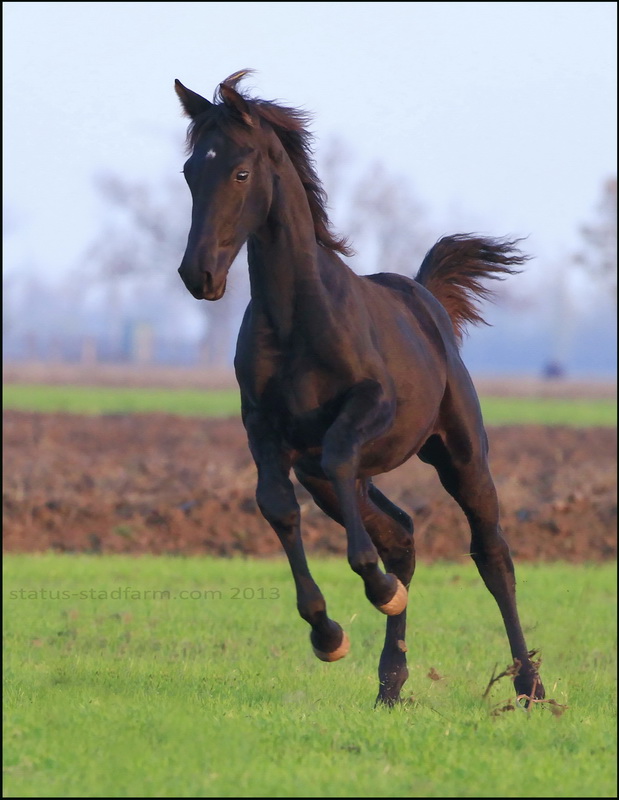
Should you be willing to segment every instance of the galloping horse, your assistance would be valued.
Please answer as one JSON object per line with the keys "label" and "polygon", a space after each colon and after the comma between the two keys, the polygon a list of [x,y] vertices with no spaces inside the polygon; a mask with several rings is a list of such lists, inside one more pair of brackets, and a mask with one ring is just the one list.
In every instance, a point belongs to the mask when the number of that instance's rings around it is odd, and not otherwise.
{"label": "galloping horse", "polygon": [[307,113],[246,95],[237,86],[249,70],[242,70],[219,84],[213,103],[176,81],[175,88],[190,123],[184,174],[193,198],[191,227],[179,274],[194,298],[215,301],[224,295],[228,270],[243,245],[247,243],[251,298],[239,332],[235,363],[242,404],[242,417],[258,475],[256,497],[260,510],[282,542],[295,582],[299,615],[311,625],[310,639],[317,658],[330,663],[347,655],[350,641],[340,625],[328,616],[325,600],[308,567],[300,532],[300,511],[290,476],[291,469],[321,509],[345,528],[349,566],[362,578],[367,599],[387,617],[386,636],[380,661],[378,702],[393,706],[407,677],[405,636],[407,592],[415,567],[412,519],[374,486],[372,477],[394,469],[414,455],[434,466],[443,485],[463,509],[471,529],[471,556],[502,614],[513,657],[519,664],[515,692],[541,700],[545,692],[524,640],[516,606],[514,566],[500,528],[497,496],[488,465],[486,436],[476,392],[458,351],[465,324],[482,322],[477,302],[489,293],[480,281],[506,277],[526,260],[513,241],[460,234],[442,238],[428,252],[414,280],[390,272],[358,277],[339,256],[350,254],[346,240],[332,234],[326,211],[326,196],[313,166]]}

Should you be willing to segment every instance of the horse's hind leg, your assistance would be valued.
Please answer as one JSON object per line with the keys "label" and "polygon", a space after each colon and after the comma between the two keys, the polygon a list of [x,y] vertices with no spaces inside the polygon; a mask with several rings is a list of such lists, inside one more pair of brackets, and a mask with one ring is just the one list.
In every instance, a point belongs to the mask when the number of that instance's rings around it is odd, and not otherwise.
{"label": "horse's hind leg", "polygon": [[463,509],[471,529],[471,555],[485,584],[496,600],[503,618],[511,649],[512,657],[520,662],[519,672],[514,682],[517,693],[540,699],[544,697],[544,689],[536,668],[531,661],[520,623],[516,604],[515,573],[508,546],[501,532],[496,491],[488,466],[486,437],[479,417],[474,413],[468,418],[480,421],[473,426],[465,426],[463,418],[448,414],[452,421],[450,429],[440,435],[432,436],[419,452],[419,457],[436,468],[442,484]]}
{"label": "horse's hind leg", "polygon": [[315,654],[323,661],[335,661],[345,656],[349,649],[349,640],[339,624],[328,617],[324,598],[311,574],[307,562],[300,533],[300,511],[292,483],[289,477],[290,461],[277,436],[271,432],[266,422],[258,414],[252,414],[244,420],[247,431],[250,448],[258,470],[256,497],[259,508],[278,536],[288,558],[295,583],[297,596],[297,606],[300,616],[310,624],[312,630],[310,635]]}
{"label": "horse's hind leg", "polygon": [[[388,572],[396,576],[407,589],[415,569],[415,558],[412,520],[408,515],[392,503],[370,482],[366,483],[359,481],[357,485],[357,494],[362,520]],[[379,690],[377,702],[392,706],[400,700],[400,691],[408,676],[406,661],[406,606],[399,614],[388,616],[386,623],[386,635],[379,665]],[[329,480],[305,474],[299,467],[294,469],[300,482],[310,493],[319,507],[338,523],[343,524],[341,512],[335,491]]]}
{"label": "horse's hind leg", "polygon": [[[370,481],[366,501],[362,507],[362,514],[365,526],[376,546],[387,571],[395,575],[408,590],[415,568],[415,555],[412,518],[382,494]],[[379,663],[379,690],[376,702],[392,706],[400,700],[400,691],[408,677],[408,670],[406,662],[406,617],[407,611],[406,606],[400,613],[387,618],[384,644]]]}

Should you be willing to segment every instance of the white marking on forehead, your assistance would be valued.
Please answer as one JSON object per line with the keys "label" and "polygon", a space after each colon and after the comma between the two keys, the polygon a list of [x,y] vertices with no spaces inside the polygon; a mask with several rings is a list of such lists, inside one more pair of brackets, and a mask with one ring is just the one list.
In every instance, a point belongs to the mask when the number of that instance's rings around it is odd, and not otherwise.
{"label": "white marking on forehead", "polygon": [[216,153],[213,149],[209,149],[207,153],[205,158],[207,159],[211,159],[216,157]]}

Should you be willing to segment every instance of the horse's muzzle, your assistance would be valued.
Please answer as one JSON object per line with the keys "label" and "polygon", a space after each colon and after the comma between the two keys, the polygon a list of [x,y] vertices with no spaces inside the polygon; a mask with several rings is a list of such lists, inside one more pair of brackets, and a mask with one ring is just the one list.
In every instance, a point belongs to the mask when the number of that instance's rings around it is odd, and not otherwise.
{"label": "horse's muzzle", "polygon": [[221,282],[214,288],[211,283],[205,282],[202,292],[202,298],[211,301],[219,300],[224,294],[226,289],[227,280],[224,278],[223,282]]}
{"label": "horse's muzzle", "polygon": [[210,272],[200,273],[200,278],[196,281],[195,276],[193,279],[188,277],[182,267],[178,271],[186,287],[193,297],[199,300],[205,299],[211,301],[219,300],[225,293],[227,281],[227,275],[223,279],[215,280]]}

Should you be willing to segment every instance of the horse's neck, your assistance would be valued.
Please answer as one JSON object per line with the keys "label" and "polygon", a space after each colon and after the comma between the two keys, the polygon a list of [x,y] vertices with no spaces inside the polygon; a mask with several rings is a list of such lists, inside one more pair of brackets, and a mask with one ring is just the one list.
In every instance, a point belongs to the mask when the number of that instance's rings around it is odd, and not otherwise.
{"label": "horse's neck", "polygon": [[[337,314],[332,289],[348,277],[349,270],[336,256],[331,256],[317,244],[313,224],[304,191],[299,183],[300,191],[279,192],[274,201],[268,222],[260,232],[250,239],[248,252],[252,301],[264,311],[280,341],[287,342],[293,329],[298,333],[304,332],[309,338],[318,326],[323,336],[331,328],[335,329]],[[322,277],[328,271],[329,287]]]}

